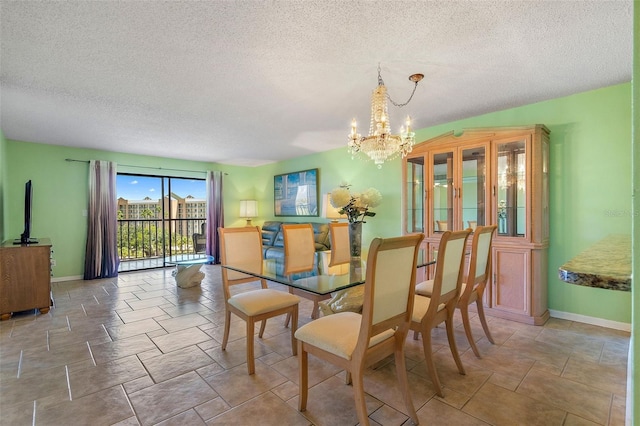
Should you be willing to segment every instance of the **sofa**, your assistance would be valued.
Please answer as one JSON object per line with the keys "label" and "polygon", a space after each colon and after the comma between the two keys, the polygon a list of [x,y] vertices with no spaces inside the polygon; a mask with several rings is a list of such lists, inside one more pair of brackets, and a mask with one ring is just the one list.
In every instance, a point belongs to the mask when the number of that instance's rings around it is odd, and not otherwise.
{"label": "sofa", "polygon": [[[267,260],[271,259],[275,259],[276,271],[278,274],[282,274],[284,269],[284,239],[281,227],[282,224],[309,223],[313,226],[316,252],[330,250],[329,223],[303,222],[294,222],[266,221],[262,226],[262,244],[263,258]],[[296,274],[293,278],[299,278],[311,275],[315,273],[306,273]]]}

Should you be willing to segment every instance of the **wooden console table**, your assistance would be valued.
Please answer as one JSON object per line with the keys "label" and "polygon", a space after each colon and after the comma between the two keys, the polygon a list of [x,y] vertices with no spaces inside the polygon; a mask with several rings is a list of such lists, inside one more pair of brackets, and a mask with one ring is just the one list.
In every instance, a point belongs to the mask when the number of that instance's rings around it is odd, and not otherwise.
{"label": "wooden console table", "polygon": [[0,247],[0,320],[8,319],[16,312],[37,309],[42,313],[47,313],[51,305],[51,267],[50,263],[51,255],[51,241],[46,238],[41,238],[37,244],[14,245],[12,240],[4,241]]}

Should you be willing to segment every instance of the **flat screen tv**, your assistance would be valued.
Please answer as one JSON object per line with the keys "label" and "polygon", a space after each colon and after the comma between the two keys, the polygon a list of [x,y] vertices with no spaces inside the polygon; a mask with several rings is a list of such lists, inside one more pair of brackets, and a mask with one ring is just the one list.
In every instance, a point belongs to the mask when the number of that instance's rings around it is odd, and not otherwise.
{"label": "flat screen tv", "polygon": [[30,237],[31,229],[32,207],[32,200],[33,196],[32,191],[32,183],[30,179],[25,185],[24,217],[24,232],[20,235],[20,239],[14,240],[14,244],[33,244],[38,243],[38,240]]}

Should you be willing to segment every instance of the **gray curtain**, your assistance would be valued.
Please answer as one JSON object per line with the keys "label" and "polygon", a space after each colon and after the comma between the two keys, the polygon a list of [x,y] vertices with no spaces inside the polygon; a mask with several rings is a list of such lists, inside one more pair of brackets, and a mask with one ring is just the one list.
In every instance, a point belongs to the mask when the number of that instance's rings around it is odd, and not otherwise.
{"label": "gray curtain", "polygon": [[110,278],[118,276],[118,266],[119,262],[117,250],[117,204],[116,179],[116,163],[105,161],[99,161],[91,160],[89,167],[89,191],[88,214],[88,225],[85,260],[84,279]]}
{"label": "gray curtain", "polygon": [[206,186],[207,190],[206,199],[206,218],[207,222],[206,231],[206,254],[214,257],[216,263],[220,263],[219,235],[217,231],[218,227],[224,227],[223,202],[223,173],[219,171],[208,171],[206,178]]}

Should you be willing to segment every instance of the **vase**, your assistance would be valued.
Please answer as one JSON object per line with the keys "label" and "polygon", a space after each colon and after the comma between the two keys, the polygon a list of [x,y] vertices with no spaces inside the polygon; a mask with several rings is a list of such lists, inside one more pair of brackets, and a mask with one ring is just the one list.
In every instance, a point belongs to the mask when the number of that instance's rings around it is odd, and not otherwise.
{"label": "vase", "polygon": [[351,257],[359,258],[361,255],[362,229],[362,222],[353,222],[349,224],[349,235],[350,251]]}

